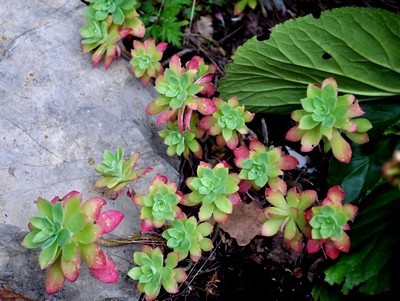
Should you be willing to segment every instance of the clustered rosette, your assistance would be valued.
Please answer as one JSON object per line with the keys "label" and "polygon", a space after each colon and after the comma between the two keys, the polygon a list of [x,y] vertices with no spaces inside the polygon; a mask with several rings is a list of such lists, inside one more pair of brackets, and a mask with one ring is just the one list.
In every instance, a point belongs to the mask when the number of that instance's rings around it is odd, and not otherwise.
{"label": "clustered rosette", "polygon": [[213,217],[216,222],[224,223],[233,209],[233,205],[237,204],[242,201],[238,193],[240,180],[236,173],[229,173],[229,168],[226,162],[219,163],[213,167],[209,164],[201,161],[197,169],[197,177],[191,177],[186,180],[186,185],[193,191],[190,193],[185,195],[182,201],[183,204],[189,206],[194,206],[198,204],[201,204],[199,211],[199,220],[203,221]]}
{"label": "clustered rosette", "polygon": [[187,276],[183,268],[177,268],[178,260],[178,254],[173,252],[169,253],[164,261],[163,254],[159,248],[152,249],[151,247],[144,245],[141,252],[134,252],[134,261],[137,266],[133,268],[128,272],[128,276],[137,281],[137,289],[141,292],[145,293],[145,297],[147,301],[154,300],[160,292],[161,286],[163,286],[167,292],[173,294],[178,292],[178,287],[177,283],[181,283],[186,280]]}
{"label": "clustered rosette", "polygon": [[82,26],[81,30],[81,34],[84,39],[81,42],[83,53],[88,53],[93,50],[95,50],[92,56],[92,60],[93,66],[96,66],[104,56],[105,67],[109,68],[115,58],[119,58],[121,54],[121,49],[116,43],[130,34],[140,38],[144,36],[145,32],[145,27],[134,7],[136,2],[131,0],[89,0],[89,5],[84,12],[84,16],[88,23]]}
{"label": "clustered rosette", "polygon": [[243,135],[247,134],[249,130],[245,123],[252,121],[255,115],[245,110],[244,106],[240,106],[237,97],[233,97],[226,102],[218,98],[214,98],[213,102],[218,109],[211,115],[203,117],[199,125],[207,131],[211,136],[217,136],[216,139],[218,146],[223,146],[227,145],[230,149],[236,148],[239,142],[239,138],[238,133]]}
{"label": "clustered rosette", "polygon": [[209,115],[215,112],[216,108],[211,99],[201,96],[214,93],[215,88],[211,81],[215,72],[215,66],[209,66],[205,64],[203,59],[197,56],[193,57],[183,68],[181,62],[179,55],[173,55],[170,60],[169,67],[165,70],[164,74],[157,77],[155,83],[155,89],[160,95],[154,100],[150,102],[146,108],[146,113],[150,115],[155,115],[160,114],[157,119],[157,125],[159,126],[168,120],[177,120],[180,131],[186,128],[190,129],[190,122],[193,111],[197,111],[204,115]]}
{"label": "clustered rosette", "polygon": [[134,202],[141,207],[141,212],[140,217],[142,220],[141,227],[142,231],[147,232],[154,228],[161,228],[167,221],[171,221],[184,216],[178,205],[181,201],[182,197],[182,193],[177,190],[177,185],[173,182],[168,182],[167,177],[158,174],[154,177],[152,182],[149,187],[149,193],[146,195],[138,194],[133,197]]}
{"label": "clustered rosette", "polygon": [[287,246],[298,252],[302,250],[303,234],[308,234],[311,230],[305,218],[305,210],[312,206],[317,199],[317,193],[313,190],[308,190],[300,192],[297,192],[296,188],[291,188],[286,194],[286,185],[282,191],[268,188],[265,191],[266,200],[272,205],[263,210],[260,220],[263,224],[261,234],[265,236],[272,236],[279,232],[283,233],[284,240]]}
{"label": "clustered rosette", "polygon": [[311,237],[307,242],[307,251],[310,253],[317,253],[323,246],[327,256],[333,259],[337,258],[340,252],[348,252],[350,248],[350,238],[344,231],[350,229],[348,222],[353,220],[356,214],[358,209],[355,205],[349,204],[342,204],[345,197],[345,191],[338,186],[334,186],[329,189],[327,193],[327,197],[323,200],[321,205],[311,208],[305,215],[307,220],[312,228],[311,233]]}
{"label": "clustered rosette", "polygon": [[132,59],[129,61],[132,66],[132,70],[137,78],[140,78],[141,82],[146,85],[150,82],[151,78],[155,78],[159,75],[163,73],[163,68],[160,62],[162,58],[164,52],[168,44],[165,42],[158,43],[156,46],[154,39],[148,37],[143,43],[137,40],[133,40],[133,48],[131,51]]}
{"label": "clustered rosette", "polygon": [[285,189],[286,185],[282,179],[279,176],[283,175],[283,170],[291,170],[296,168],[298,162],[297,159],[290,155],[283,154],[281,148],[272,146],[268,148],[258,140],[252,139],[248,147],[246,146],[241,146],[234,150],[235,159],[234,160],[236,166],[240,168],[239,178],[245,181],[241,185],[243,190],[249,189],[252,186],[257,190],[263,187],[268,183],[269,187],[279,190]]}
{"label": "clustered rosette", "polygon": [[115,153],[110,152],[112,151],[105,150],[103,156],[103,162],[99,164],[95,167],[95,171],[101,174],[103,176],[95,182],[95,188],[108,188],[116,194],[111,198],[115,199],[121,193],[122,189],[128,185],[132,181],[142,176],[153,169],[149,167],[139,170],[133,170],[140,155],[139,151],[134,153],[127,159],[124,159],[124,151],[120,146]]}
{"label": "clustered rosette", "polygon": [[196,262],[201,258],[201,251],[210,251],[213,246],[212,240],[204,237],[211,234],[213,227],[210,223],[204,222],[199,224],[194,216],[188,218],[183,218],[174,220],[171,227],[163,232],[162,236],[167,240],[167,246],[179,255],[179,260],[185,259],[189,253],[192,260]]}
{"label": "clustered rosette", "polygon": [[100,211],[107,202],[99,197],[91,198],[82,204],[82,194],[76,191],[72,191],[61,199],[56,197],[50,202],[42,198],[38,198],[37,205],[39,216],[30,217],[29,232],[23,240],[22,245],[31,249],[42,247],[39,256],[39,263],[42,270],[49,267],[46,277],[46,291],[49,295],[58,292],[63,286],[66,279],[71,282],[75,282],[79,275],[81,259],[85,261],[91,272],[97,279],[105,283],[113,283],[118,281],[118,272],[114,264],[104,253],[96,242],[101,236],[114,230],[120,223],[124,216],[121,212],[114,210]]}
{"label": "clustered rosette", "polygon": [[307,90],[307,97],[301,100],[303,109],[292,111],[292,119],[298,123],[286,133],[286,139],[294,142],[301,141],[301,151],[308,152],[318,145],[322,138],[324,142],[324,151],[327,152],[332,149],[333,155],[341,162],[347,163],[351,160],[352,154],[351,146],[341,135],[343,132],[353,143],[362,144],[368,142],[369,138],[367,132],[372,126],[370,122],[364,118],[353,118],[361,116],[365,113],[360,107],[354,95],[349,94],[338,96],[338,87],[335,78],[327,78],[319,85],[309,84]]}

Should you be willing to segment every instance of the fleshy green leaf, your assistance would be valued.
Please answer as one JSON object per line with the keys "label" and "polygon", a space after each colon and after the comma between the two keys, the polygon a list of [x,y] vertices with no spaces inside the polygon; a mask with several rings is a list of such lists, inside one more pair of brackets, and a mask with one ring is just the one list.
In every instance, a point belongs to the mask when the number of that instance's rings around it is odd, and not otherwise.
{"label": "fleshy green leaf", "polygon": [[381,97],[400,94],[400,59],[398,52],[400,41],[400,15],[380,9],[353,7],[346,7],[323,12],[319,18],[315,19],[311,15],[289,20],[274,27],[269,40],[258,42],[256,36],[239,47],[233,58],[233,62],[226,70],[228,75],[219,81],[219,90],[221,97],[227,99],[235,95],[251,112],[273,112],[288,113],[294,108],[298,108],[308,83],[320,82],[327,77],[333,76],[339,84],[339,92],[355,94],[359,99],[366,100],[372,96]]}

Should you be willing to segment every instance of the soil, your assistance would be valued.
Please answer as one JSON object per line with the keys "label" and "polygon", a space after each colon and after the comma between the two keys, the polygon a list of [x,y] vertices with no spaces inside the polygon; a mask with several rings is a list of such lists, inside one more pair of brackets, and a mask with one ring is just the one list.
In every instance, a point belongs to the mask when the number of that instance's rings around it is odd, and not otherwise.
{"label": "soil", "polygon": [[[323,282],[323,268],[330,262],[322,252],[314,255],[293,252],[284,247],[281,237],[268,238],[257,235],[247,246],[239,246],[234,238],[220,229],[214,236],[214,249],[206,254],[195,264],[189,261],[183,263],[189,276],[186,282],[180,285],[179,294],[171,295],[163,291],[159,296],[158,300],[244,300],[254,297],[258,300],[312,300],[311,292],[313,287]],[[259,4],[255,10],[246,9],[240,17],[234,17],[232,13],[232,5],[213,7],[211,11],[199,11],[194,22],[202,16],[212,17],[213,30],[212,41],[200,38],[198,33],[186,31],[182,47],[169,47],[163,56],[165,67],[171,54],[180,53],[183,62],[196,54],[205,58],[207,62],[217,65],[216,81],[224,75],[224,67],[231,61],[231,57],[236,49],[250,38],[257,36],[259,40],[268,39],[271,30],[275,25],[292,18],[311,14],[317,18],[322,11],[343,6],[378,7],[400,14],[400,2],[395,0],[383,1],[353,0],[347,1],[297,0],[285,0],[286,13],[284,14],[276,9],[263,14]],[[327,185],[325,181],[328,157],[317,149],[309,154],[309,166],[314,172],[295,171],[288,173],[287,178],[291,185],[303,189],[315,189],[320,196],[326,193]],[[288,146],[297,151],[298,147],[283,140],[285,132],[293,125],[289,118],[265,114],[259,114],[249,126],[255,136],[261,141],[267,140],[270,144]],[[203,145],[205,156],[204,161],[211,162],[221,160],[232,162],[232,156],[228,153],[218,158],[213,157],[213,146],[210,140],[203,139]],[[194,175],[199,160],[191,156],[190,160],[181,160],[181,174],[182,180]],[[368,297],[356,295],[340,296],[349,300],[377,300],[381,298],[391,300],[393,296],[390,292],[382,296]],[[264,205],[261,191],[250,198],[243,197],[244,202],[257,201]],[[225,24],[222,26],[221,20],[215,17],[217,13],[221,13]],[[180,188],[184,193],[186,188],[183,181]],[[250,139],[251,135],[243,139]]]}

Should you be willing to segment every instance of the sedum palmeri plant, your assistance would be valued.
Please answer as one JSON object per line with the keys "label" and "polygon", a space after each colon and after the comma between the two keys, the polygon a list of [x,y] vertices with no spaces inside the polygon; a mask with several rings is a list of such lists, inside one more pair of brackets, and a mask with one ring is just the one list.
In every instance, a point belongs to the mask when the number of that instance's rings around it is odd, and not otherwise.
{"label": "sedum palmeri plant", "polygon": [[123,39],[130,34],[139,38],[144,36],[145,32],[145,27],[138,17],[138,14],[133,5],[137,2],[133,0],[90,0],[90,5],[85,9],[84,16],[88,23],[82,26],[81,30],[81,34],[83,38],[81,42],[82,46],[82,52],[85,54],[95,50],[92,56],[92,60],[93,66],[96,66],[104,56],[105,67],[109,68],[115,58],[120,57],[121,50],[117,42]]}
{"label": "sedum palmeri plant", "polygon": [[182,197],[182,193],[178,191],[175,183],[173,182],[168,183],[167,177],[158,174],[154,177],[152,182],[149,187],[149,193],[145,195],[138,194],[133,197],[133,201],[138,205],[142,207],[140,217],[142,219],[141,228],[142,231],[147,232],[153,228],[160,228],[168,221],[172,221],[177,218],[183,217],[183,214],[181,210],[178,206]]}
{"label": "sedum palmeri plant", "polygon": [[252,186],[257,190],[263,187],[268,183],[269,187],[279,190],[286,185],[279,176],[282,176],[284,170],[291,170],[297,167],[297,159],[290,155],[284,155],[280,147],[274,147],[272,146],[268,148],[258,140],[254,139],[250,141],[249,147],[245,146],[241,146],[234,150],[235,159],[234,160],[236,166],[240,168],[239,178],[248,182],[242,186],[250,188]]}
{"label": "sedum palmeri plant", "polygon": [[157,77],[155,83],[155,89],[160,95],[154,100],[150,102],[146,108],[146,113],[150,115],[155,115],[160,114],[157,119],[157,125],[159,126],[168,120],[177,120],[179,129],[182,133],[185,127],[190,128],[190,118],[193,111],[197,111],[204,115],[208,115],[214,113],[216,107],[210,99],[203,97],[197,94],[206,94],[212,92],[214,87],[211,83],[212,78],[215,72],[215,67],[211,67],[205,64],[203,60],[196,57],[192,58],[186,65],[186,67],[182,67],[180,59],[178,55],[173,55],[170,60],[169,67],[165,70],[164,74]]}
{"label": "sedum palmeri plant", "polygon": [[167,246],[179,255],[179,260],[185,259],[189,253],[192,260],[196,262],[201,258],[201,251],[209,251],[214,247],[211,239],[204,237],[211,234],[213,227],[210,223],[204,222],[199,224],[194,216],[188,218],[183,218],[174,220],[171,227],[163,232],[162,236],[167,240]]}
{"label": "sedum palmeri plant", "polygon": [[190,150],[197,158],[202,159],[203,151],[201,146],[197,139],[200,139],[204,135],[204,131],[201,128],[197,127],[198,119],[197,114],[193,113],[191,117],[190,128],[185,128],[182,133],[179,129],[176,121],[174,122],[170,120],[167,123],[167,129],[161,130],[158,132],[159,136],[163,138],[164,142],[168,147],[167,150],[167,154],[170,156],[176,155],[180,156],[183,155],[187,159],[189,156]]}
{"label": "sedum palmeri plant", "polygon": [[334,186],[329,189],[327,193],[327,197],[323,200],[321,205],[312,208],[304,214],[309,223],[312,228],[311,233],[311,237],[307,242],[307,251],[310,253],[316,253],[324,246],[325,253],[330,259],[336,259],[340,252],[348,252],[350,248],[350,238],[344,231],[350,229],[348,222],[353,220],[357,212],[358,208],[351,204],[341,204],[345,196],[345,191],[339,187],[341,186]]}
{"label": "sedum palmeri plant", "polygon": [[95,197],[82,203],[82,194],[76,191],[72,191],[60,199],[56,197],[50,202],[42,198],[38,198],[37,205],[39,215],[30,218],[29,231],[21,244],[26,247],[32,249],[40,247],[39,262],[41,269],[49,268],[46,277],[46,294],[53,294],[61,290],[66,279],[74,283],[79,275],[81,260],[85,261],[91,272],[97,279],[105,283],[113,283],[118,281],[118,272],[113,262],[107,257],[96,243],[101,236],[114,230],[122,220],[124,216],[121,212],[113,210],[101,211],[102,207],[106,204],[105,200]]}
{"label": "sedum palmeri plant", "polygon": [[95,188],[102,188],[106,187],[112,191],[116,193],[115,199],[119,195],[122,189],[126,186],[132,181],[142,176],[148,172],[152,170],[152,168],[148,167],[137,171],[133,170],[137,160],[140,156],[139,152],[136,152],[129,157],[128,159],[124,159],[124,151],[120,146],[115,153],[110,152],[112,151],[105,150],[103,156],[104,157],[103,162],[95,167],[95,171],[101,174],[103,177],[97,180],[95,184]]}
{"label": "sedum palmeri plant", "polygon": [[346,163],[350,162],[352,155],[352,151],[350,145],[341,135],[343,132],[353,143],[362,144],[368,142],[369,138],[367,132],[372,126],[370,122],[364,118],[353,118],[361,116],[365,113],[360,107],[354,95],[349,94],[338,96],[338,87],[335,78],[328,78],[323,81],[321,85],[309,84],[307,90],[307,97],[301,100],[303,109],[293,111],[291,117],[297,124],[287,132],[286,139],[293,142],[301,141],[301,151],[308,152],[318,145],[322,138],[324,142],[324,151],[327,152],[332,149],[333,155],[340,161]]}
{"label": "sedum palmeri plant", "polygon": [[261,234],[265,236],[272,236],[279,232],[283,233],[283,237],[286,245],[295,251],[299,252],[302,250],[303,234],[309,234],[311,230],[304,216],[305,210],[312,206],[317,199],[317,193],[313,190],[309,190],[298,192],[295,188],[291,188],[286,194],[286,185],[280,190],[275,190],[268,187],[265,191],[265,196],[267,201],[272,205],[263,210],[260,220],[263,224]]}
{"label": "sedum palmeri plant", "polygon": [[224,223],[233,209],[233,205],[238,204],[241,200],[241,199],[238,193],[240,180],[236,173],[229,173],[229,169],[226,163],[224,162],[219,163],[212,168],[211,165],[201,161],[197,169],[197,177],[191,177],[186,180],[186,185],[193,191],[183,197],[182,204],[189,206],[194,206],[198,204],[201,204],[199,211],[199,220],[203,221],[213,217],[216,222]]}
{"label": "sedum palmeri plant", "polygon": [[137,287],[139,291],[145,293],[146,300],[155,300],[160,291],[162,285],[166,291],[172,294],[178,292],[178,287],[177,283],[181,283],[185,281],[187,277],[185,271],[181,268],[177,268],[178,260],[178,254],[173,252],[169,253],[166,258],[164,264],[164,256],[159,248],[152,249],[151,247],[144,245],[141,252],[134,252],[134,262],[138,266],[133,268],[128,272],[128,276],[134,280],[138,280]]}
{"label": "sedum palmeri plant", "polygon": [[245,110],[244,106],[240,106],[237,97],[233,97],[226,102],[218,98],[214,98],[213,101],[217,108],[217,110],[212,115],[204,116],[200,122],[200,126],[206,130],[211,136],[217,136],[216,139],[218,146],[223,146],[227,145],[230,149],[236,148],[239,142],[239,137],[238,133],[243,135],[247,134],[249,130],[245,124],[253,120],[254,116],[255,115]]}
{"label": "sedum palmeri plant", "polygon": [[133,48],[131,51],[132,59],[129,61],[132,66],[132,70],[137,78],[140,78],[141,82],[146,85],[150,82],[151,78],[155,78],[163,72],[163,68],[160,62],[162,58],[164,52],[168,44],[164,42],[162,42],[156,45],[154,39],[148,37],[143,43],[137,40],[133,40]]}

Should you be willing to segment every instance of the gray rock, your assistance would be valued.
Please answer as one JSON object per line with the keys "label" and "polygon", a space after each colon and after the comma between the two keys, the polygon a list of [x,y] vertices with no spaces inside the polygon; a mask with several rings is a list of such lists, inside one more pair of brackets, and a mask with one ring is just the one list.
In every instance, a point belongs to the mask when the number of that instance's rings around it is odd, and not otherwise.
{"label": "gray rock", "polygon": [[[93,187],[98,176],[93,167],[102,161],[104,149],[115,151],[118,146],[122,146],[127,154],[139,151],[141,155],[136,168],[153,167],[153,171],[131,184],[138,193],[147,193],[150,180],[158,173],[166,175],[173,180],[177,178],[177,172],[165,155],[165,148],[155,139],[154,122],[144,114],[144,107],[154,96],[154,88],[144,87],[130,74],[128,62],[122,59],[114,62],[108,71],[101,65],[92,69],[90,55],[82,55],[80,49],[80,27],[85,23],[82,15],[85,5],[78,1],[45,0],[19,1],[0,1],[0,189],[0,211],[1,237],[7,237],[7,243],[2,242],[0,252],[0,284],[8,283],[18,291],[34,299],[47,298],[44,294],[44,271],[40,271],[37,261],[38,251],[25,250],[20,244],[23,235],[14,226],[27,232],[28,217],[36,214],[36,200],[38,196],[49,200],[55,196],[61,197],[73,189],[82,192],[85,200],[100,194]],[[90,275],[84,267],[76,284],[66,284],[62,292],[54,296],[51,300],[102,300],[106,298],[118,298],[115,300],[130,300],[139,297],[132,282],[125,279],[126,272],[133,266],[132,255],[140,246],[127,247],[110,250],[122,274],[119,283],[112,285],[101,284]],[[115,201],[110,201],[106,207],[124,211],[125,219],[115,231],[116,235],[131,235],[139,232],[140,227],[139,212],[130,199],[123,195]]]}

